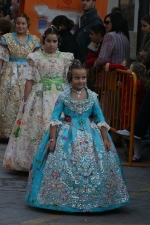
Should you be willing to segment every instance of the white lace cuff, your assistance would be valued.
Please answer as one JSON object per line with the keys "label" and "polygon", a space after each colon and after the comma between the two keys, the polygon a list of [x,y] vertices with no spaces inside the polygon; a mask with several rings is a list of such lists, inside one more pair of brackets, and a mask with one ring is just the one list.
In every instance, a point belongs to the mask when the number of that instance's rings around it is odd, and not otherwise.
{"label": "white lace cuff", "polygon": [[106,122],[99,122],[97,125],[97,127],[101,130],[102,127],[106,127],[107,131],[108,129],[109,131],[110,127]]}
{"label": "white lace cuff", "polygon": [[50,120],[50,125],[54,126],[57,125],[57,126],[62,124],[62,122],[58,120],[52,120],[51,122]]}

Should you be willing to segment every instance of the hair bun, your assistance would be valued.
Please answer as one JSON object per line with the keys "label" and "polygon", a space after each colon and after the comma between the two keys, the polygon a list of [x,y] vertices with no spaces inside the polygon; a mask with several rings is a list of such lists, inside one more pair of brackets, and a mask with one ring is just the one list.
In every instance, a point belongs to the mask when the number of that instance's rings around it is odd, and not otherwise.
{"label": "hair bun", "polygon": [[75,59],[74,59],[70,65],[69,69],[71,70],[74,66],[78,65],[82,65],[80,61],[81,60]]}
{"label": "hair bun", "polygon": [[49,26],[49,28],[53,28],[57,30],[58,30],[58,28],[52,24]]}

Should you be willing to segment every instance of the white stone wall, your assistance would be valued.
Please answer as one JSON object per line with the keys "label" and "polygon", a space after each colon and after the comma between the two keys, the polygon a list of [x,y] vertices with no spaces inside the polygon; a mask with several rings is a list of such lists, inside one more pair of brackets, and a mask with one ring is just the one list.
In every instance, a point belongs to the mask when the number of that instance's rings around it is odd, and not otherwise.
{"label": "white stone wall", "polygon": [[136,55],[136,51],[137,41],[137,32],[131,31],[129,31],[130,37],[130,57],[134,59],[135,59]]}
{"label": "white stone wall", "polygon": [[107,14],[111,13],[111,9],[114,7],[118,7],[119,3],[119,0],[108,0],[107,13]]}

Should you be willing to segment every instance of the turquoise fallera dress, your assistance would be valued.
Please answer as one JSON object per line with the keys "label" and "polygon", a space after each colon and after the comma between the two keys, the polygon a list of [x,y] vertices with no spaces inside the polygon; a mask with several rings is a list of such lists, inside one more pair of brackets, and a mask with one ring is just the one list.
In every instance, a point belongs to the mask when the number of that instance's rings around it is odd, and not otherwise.
{"label": "turquoise fallera dress", "polygon": [[[129,196],[118,156],[109,134],[108,137],[111,143],[111,148],[109,152],[106,152],[100,130],[103,125],[108,129],[110,128],[106,123],[97,99],[97,95],[93,92],[87,89],[88,98],[83,100],[76,100],[72,98],[71,89],[68,89],[60,94],[54,108],[51,119],[51,125],[58,125],[57,140],[54,154],[45,149],[51,135],[47,132],[34,158],[30,169],[26,200],[31,206],[53,210],[72,212],[101,212],[114,209],[125,205],[130,202]],[[61,118],[62,111],[64,114],[64,119]]]}

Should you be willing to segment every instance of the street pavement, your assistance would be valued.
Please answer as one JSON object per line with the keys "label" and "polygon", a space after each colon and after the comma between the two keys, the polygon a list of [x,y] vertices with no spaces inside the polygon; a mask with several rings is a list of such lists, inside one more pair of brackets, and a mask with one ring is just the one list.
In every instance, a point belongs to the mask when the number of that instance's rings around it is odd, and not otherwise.
{"label": "street pavement", "polygon": [[[128,167],[123,167],[124,172],[128,188],[129,193],[131,198],[131,204],[115,210],[107,212],[102,213],[86,214],[75,214],[58,212],[40,209],[29,207],[25,201],[25,197],[28,174],[27,172],[18,172],[9,170],[3,167],[2,164],[4,154],[7,144],[5,143],[0,143],[0,225],[128,225],[150,225],[150,168]],[[143,157],[146,161],[147,158],[150,159],[150,148],[148,144],[148,147],[144,147],[143,152]],[[117,149],[122,162],[124,158],[124,154],[122,149]]]}

